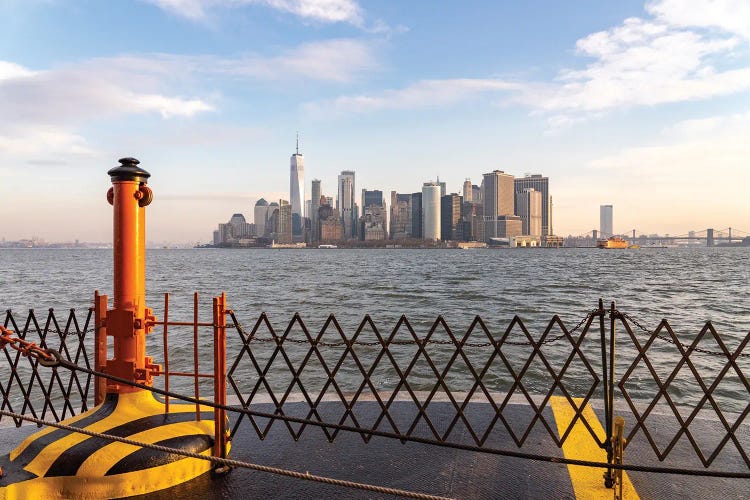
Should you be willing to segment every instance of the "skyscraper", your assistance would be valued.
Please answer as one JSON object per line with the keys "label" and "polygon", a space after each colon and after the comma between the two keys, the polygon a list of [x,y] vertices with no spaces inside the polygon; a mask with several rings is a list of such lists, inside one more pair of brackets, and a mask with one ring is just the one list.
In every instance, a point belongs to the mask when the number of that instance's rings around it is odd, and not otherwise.
{"label": "skyscraper", "polygon": [[542,218],[541,225],[542,223],[541,236],[548,236],[553,234],[552,213],[552,198],[549,192],[549,179],[539,174],[531,174],[514,180],[515,193],[523,192],[524,189],[530,188],[540,192],[542,197],[542,211],[541,216]]}
{"label": "skyscraper", "polygon": [[256,235],[262,237],[267,233],[266,222],[269,215],[269,204],[265,199],[261,198],[256,203],[254,209],[254,222],[256,230]]}
{"label": "skyscraper", "polygon": [[318,179],[313,179],[311,185],[311,209],[310,214],[312,232],[311,230],[311,239],[313,242],[318,241],[319,233],[317,229],[318,225],[318,218],[319,216],[318,211],[320,207],[321,195],[321,181]]}
{"label": "skyscraper", "polygon": [[471,180],[467,178],[464,183],[463,186],[463,201],[466,202],[472,202],[472,192],[473,192]]}
{"label": "skyscraper", "polygon": [[456,193],[441,196],[441,239],[446,240],[463,240],[463,229],[459,224],[461,213],[462,198]]}
{"label": "skyscraper", "polygon": [[439,240],[441,237],[441,198],[440,194],[441,190],[441,186],[436,182],[428,182],[423,184],[422,193],[422,210],[423,214],[422,221],[422,229],[423,239],[428,240]]}
{"label": "skyscraper", "polygon": [[422,198],[422,192],[412,193],[410,197],[409,210],[409,218],[411,221],[411,237],[421,239],[423,235],[423,221]]}
{"label": "skyscraper", "polygon": [[276,220],[276,226],[275,228],[277,243],[292,243],[292,219],[291,204],[285,200],[279,200],[278,217]]}
{"label": "skyscraper", "polygon": [[409,209],[411,202],[411,194],[399,194],[395,191],[391,191],[390,220],[390,234],[392,239],[400,239],[409,237],[412,232],[412,226],[409,214]]}
{"label": "skyscraper", "polygon": [[371,206],[385,207],[385,204],[383,196],[383,192],[380,190],[370,190],[362,189],[361,203],[362,203],[361,207],[363,211],[368,207]]}
{"label": "skyscraper", "polygon": [[494,171],[483,175],[484,192],[483,197],[484,214],[494,219],[502,215],[514,215],[514,177],[511,175],[499,170]]}
{"label": "skyscraper", "polygon": [[516,190],[515,197],[515,213],[521,218],[523,235],[541,236],[542,232],[542,193],[531,188],[525,188],[520,192]]}
{"label": "skyscraper", "polygon": [[613,236],[613,205],[600,205],[600,225],[599,229],[601,238],[608,238]]}
{"label": "skyscraper", "polygon": [[355,194],[355,172],[346,170],[341,172],[338,178],[338,192],[337,207],[341,216],[342,222],[344,229],[344,239],[349,239],[356,235],[356,219],[357,215],[356,211]]}
{"label": "skyscraper", "polygon": [[304,159],[303,155],[299,153],[299,136],[297,136],[296,153],[291,156],[290,163],[290,201],[292,217],[292,230],[294,235],[301,235],[303,226],[304,208],[303,203],[305,199],[304,176]]}
{"label": "skyscraper", "polygon": [[503,216],[510,216],[514,215],[514,177],[511,175],[499,170],[494,171],[483,175],[482,189],[483,207],[485,230],[485,238],[487,239],[499,237],[498,224],[499,218]]}

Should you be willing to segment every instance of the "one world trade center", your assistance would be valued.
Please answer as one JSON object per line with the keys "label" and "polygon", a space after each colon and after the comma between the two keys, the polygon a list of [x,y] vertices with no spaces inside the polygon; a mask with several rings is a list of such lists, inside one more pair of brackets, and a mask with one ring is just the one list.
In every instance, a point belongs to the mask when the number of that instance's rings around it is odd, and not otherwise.
{"label": "one world trade center", "polygon": [[304,210],[304,157],[299,151],[299,138],[297,136],[296,153],[291,156],[290,163],[290,199],[292,218],[292,233],[296,236],[302,236],[303,232]]}

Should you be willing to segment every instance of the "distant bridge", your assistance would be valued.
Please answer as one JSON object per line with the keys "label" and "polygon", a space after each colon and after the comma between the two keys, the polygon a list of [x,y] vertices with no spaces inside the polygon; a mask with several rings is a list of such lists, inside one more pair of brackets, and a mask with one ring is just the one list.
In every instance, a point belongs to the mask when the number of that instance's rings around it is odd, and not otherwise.
{"label": "distant bridge", "polygon": [[[699,231],[690,231],[685,234],[673,236],[674,235],[649,235],[641,233],[635,229],[617,234],[629,240],[631,244],[669,243],[693,241],[705,241],[707,246],[714,246],[718,243],[737,243],[741,242],[750,236],[748,232],[728,227],[720,230],[710,228]],[[596,229],[580,236],[585,237],[590,237],[595,240],[599,238],[600,234]]]}

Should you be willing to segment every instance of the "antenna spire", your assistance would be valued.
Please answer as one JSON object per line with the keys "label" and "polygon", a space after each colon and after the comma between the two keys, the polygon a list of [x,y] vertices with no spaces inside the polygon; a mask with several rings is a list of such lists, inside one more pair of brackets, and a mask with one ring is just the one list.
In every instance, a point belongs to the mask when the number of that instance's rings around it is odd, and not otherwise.
{"label": "antenna spire", "polygon": [[297,130],[296,139],[296,154],[299,155],[299,133]]}

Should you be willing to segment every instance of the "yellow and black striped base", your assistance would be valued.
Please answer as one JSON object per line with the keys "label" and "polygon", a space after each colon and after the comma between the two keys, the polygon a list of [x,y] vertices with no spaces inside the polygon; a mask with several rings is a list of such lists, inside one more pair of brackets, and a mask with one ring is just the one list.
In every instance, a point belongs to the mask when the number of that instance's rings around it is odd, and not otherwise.
{"label": "yellow and black striped base", "polygon": [[[0,457],[2,472],[0,479],[0,500],[39,498],[117,498],[147,493],[181,484],[209,471],[212,464],[207,461],[135,446],[61,429],[47,428],[28,437],[9,455]],[[110,394],[103,403],[92,410],[61,422],[71,426],[205,455],[211,455],[214,441],[213,409],[201,407],[201,420],[196,422],[195,405],[171,404],[166,415],[164,404],[158,401],[147,390],[129,394]]]}

